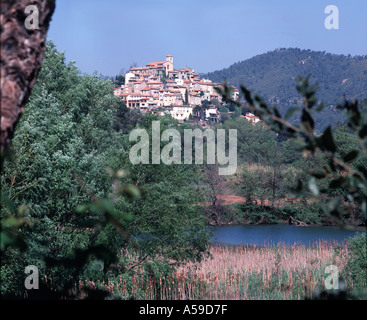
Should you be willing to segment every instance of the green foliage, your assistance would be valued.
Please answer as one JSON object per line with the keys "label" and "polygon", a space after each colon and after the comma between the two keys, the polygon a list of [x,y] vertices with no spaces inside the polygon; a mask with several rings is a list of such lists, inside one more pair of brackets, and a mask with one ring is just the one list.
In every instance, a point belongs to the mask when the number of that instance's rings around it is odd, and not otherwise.
{"label": "green foliage", "polygon": [[184,104],[187,105],[189,104],[188,90],[186,88],[185,93]]}
{"label": "green foliage", "polygon": [[[352,102],[346,101],[337,108],[343,110],[347,117],[346,125],[353,131],[353,137],[346,134],[341,138],[343,130],[339,128],[336,137],[330,125],[321,134],[317,135],[315,129],[314,113],[320,111],[320,106],[315,95],[317,89],[317,85],[310,85],[310,76],[304,79],[300,77],[297,78],[297,89],[303,100],[303,105],[300,109],[301,118],[300,125],[294,124],[282,117],[277,107],[268,105],[260,95],[251,93],[246,87],[242,86],[241,90],[248,105],[243,106],[238,102],[231,100],[230,88],[226,85],[216,90],[223,95],[225,99],[245,109],[249,109],[256,113],[267,125],[280,134],[302,141],[302,154],[309,157],[321,154],[322,165],[317,165],[309,171],[311,178],[308,182],[309,191],[316,197],[323,197],[320,201],[325,201],[325,197],[334,196],[322,207],[325,213],[339,223],[344,224],[344,217],[353,213],[356,205],[363,215],[363,223],[366,224],[367,192],[366,151],[367,143],[367,116],[366,109],[360,107],[357,101]],[[343,139],[352,149],[346,150],[341,148],[344,144],[337,144],[335,139]],[[303,181],[299,178],[297,188],[298,192],[303,190]],[[355,167],[352,166],[351,161],[359,164]],[[319,187],[326,183],[328,187]],[[358,140],[359,145],[357,150],[356,144]],[[350,144],[351,138],[355,143]],[[316,179],[321,181],[319,186]],[[337,196],[331,192],[336,192]]]}
{"label": "green foliage", "polygon": [[162,82],[166,82],[164,81],[168,79],[167,76],[165,68],[162,72],[161,79]]}
{"label": "green foliage", "polygon": [[121,74],[117,75],[116,75],[114,80],[113,83],[114,81],[114,86],[116,87],[120,87],[120,86],[125,84],[125,76],[124,76]]}
{"label": "green foliage", "polygon": [[[157,266],[165,270],[180,262],[200,260],[208,245],[208,233],[205,227],[205,221],[193,203],[197,203],[197,193],[190,187],[196,178],[193,169],[183,166],[149,165],[133,166],[129,160],[129,131],[139,124],[150,130],[152,121],[159,118],[144,118],[127,110],[126,106],[113,96],[113,83],[96,75],[81,75],[72,63],[66,64],[64,54],[58,52],[53,44],[48,42],[42,68],[24,114],[17,127],[12,147],[13,156],[6,158],[2,172],[2,206],[0,214],[1,222],[1,276],[6,278],[0,289],[2,294],[22,294],[24,290],[24,267],[32,264],[39,268],[42,289],[38,292],[58,298],[78,298],[81,292],[70,293],[70,289],[80,280],[104,280],[127,272],[125,276],[129,277],[133,275],[132,269],[127,273],[128,261],[121,260],[119,256],[122,249],[128,247],[141,252],[143,258],[137,262],[140,267],[145,262],[157,260]],[[177,127],[177,122],[167,118],[161,128]],[[53,291],[43,279],[46,275],[52,281]],[[88,292],[92,295],[106,296],[102,291]]]}
{"label": "green foliage", "polygon": [[259,123],[254,125],[249,121],[243,118],[238,118],[238,117],[230,121],[227,121],[220,127],[226,130],[232,129],[236,129],[237,131],[238,157],[241,161],[245,161],[249,163],[258,163],[263,164],[268,163],[273,156],[273,151],[275,147],[275,142],[273,133],[269,130],[265,128]]}
{"label": "green foliage", "polygon": [[350,276],[352,281],[354,282],[354,286],[357,288],[363,287],[367,288],[367,241],[365,233],[361,233],[349,240],[350,259],[349,257],[346,267],[347,272]]}
{"label": "green foliage", "polygon": [[294,206],[292,206],[292,211],[294,211],[294,216],[297,220],[302,221],[309,225],[321,225],[325,217],[323,213],[324,213],[320,204],[316,202],[309,204],[304,203],[300,203]]}
{"label": "green foliage", "polygon": [[121,100],[119,100],[118,103],[118,107],[116,113],[113,128],[121,134],[127,134],[132,131],[131,130],[135,128],[137,124],[141,124],[143,120],[143,116],[136,110],[127,108],[126,104]]}
{"label": "green foliage", "polygon": [[[193,186],[198,183],[197,166],[181,165],[149,164],[131,165],[127,159],[121,159],[125,166],[128,175],[121,181],[125,184],[131,184],[139,188],[142,195],[140,199],[134,202],[134,206],[122,199],[115,205],[122,211],[132,212],[134,218],[127,226],[128,232],[134,235],[134,242],[144,253],[157,260],[161,258],[170,259],[175,263],[191,260],[199,260],[209,245],[208,238],[208,233],[205,228],[205,218],[201,215],[198,207],[191,204],[200,202],[199,194]],[[176,121],[169,117],[149,116],[144,117],[143,126],[151,136],[152,124],[153,120],[159,120],[161,131],[174,127],[182,132],[183,127],[177,127]]]}
{"label": "green foliage", "polygon": [[5,252],[8,247],[15,247],[23,251],[27,248],[27,245],[23,239],[19,235],[19,231],[25,226],[32,226],[33,224],[29,217],[29,209],[25,206],[21,206],[17,208],[14,205],[8,198],[6,195],[2,194],[1,197],[1,203],[3,208],[6,208],[9,214],[5,216],[1,222],[0,229],[0,257]]}
{"label": "green foliage", "polygon": [[[110,143],[115,139],[115,133],[112,127],[113,119],[117,106],[117,101],[111,94],[113,87],[111,82],[102,80],[97,76],[81,75],[72,63],[66,65],[64,55],[58,52],[52,43],[48,43],[42,68],[24,114],[16,130],[12,145],[13,157],[5,160],[2,175],[2,193],[10,200],[14,207],[27,207],[29,219],[33,222],[32,227],[24,227],[18,234],[20,239],[27,244],[27,251],[21,252],[15,248],[2,248],[2,263],[4,267],[11,262],[23,267],[23,273],[16,267],[11,278],[17,279],[24,278],[24,266],[31,264],[37,265],[41,273],[53,276],[55,286],[64,287],[69,275],[77,275],[83,271],[80,266],[85,264],[92,254],[98,259],[103,258],[106,262],[108,258],[100,255],[104,248],[117,248],[119,241],[111,231],[103,230],[97,235],[87,229],[95,225],[101,218],[100,214],[92,210],[82,215],[75,214],[75,207],[91,201],[91,196],[98,198],[106,198],[110,192],[112,180],[105,170],[112,160],[111,156],[114,152]],[[8,206],[1,209],[1,223],[8,223],[6,217],[12,213]],[[23,291],[22,287],[17,287],[15,292]]]}
{"label": "green foliage", "polygon": [[[73,63],[66,64],[64,54],[58,52],[52,43],[48,43],[42,68],[24,114],[16,130],[12,148],[13,155],[5,160],[1,175],[2,189],[0,218],[1,222],[1,293],[23,294],[24,290],[24,267],[31,264],[39,267],[41,275],[52,279],[55,298],[77,298],[80,292],[72,293],[67,291],[79,281],[102,281],[124,279],[132,293],[136,271],[149,278],[160,273],[170,275],[174,267],[182,263],[199,261],[204,257],[209,245],[209,233],[201,206],[193,205],[204,201],[198,186],[204,180],[200,166],[154,164],[132,165],[129,159],[129,132],[136,127],[145,129],[151,134],[153,121],[159,120],[161,129],[175,128],[182,133],[186,127],[171,118],[148,115],[144,117],[128,109],[125,104],[113,96],[113,82],[96,75],[81,75]],[[333,129],[329,126],[316,136],[314,113],[324,108],[316,100],[316,86],[310,86],[309,78],[297,80],[297,88],[305,104],[292,109],[282,118],[282,112],[242,86],[242,93],[248,104],[244,107],[237,101],[231,101],[230,87],[224,87],[222,92],[228,104],[223,111],[232,111],[231,118],[222,119],[222,129],[237,129],[240,162],[245,165],[241,175],[241,191],[248,201],[245,205],[228,207],[213,204],[215,214],[224,221],[280,223],[292,217],[308,224],[319,224],[323,222],[321,215],[323,210],[343,223],[357,209],[366,215],[367,114],[356,102],[345,102],[339,107],[346,111],[348,122]],[[355,282],[362,283],[366,257],[361,240],[352,240],[351,245],[352,257],[347,267]],[[295,204],[277,208],[276,202],[297,192],[301,190],[300,197],[310,196],[331,198],[323,207],[320,202]],[[254,124],[238,116],[246,109],[257,113],[273,132],[261,123]],[[288,123],[293,111],[300,114],[299,126]],[[105,297],[106,292],[88,289],[89,296]],[[199,113],[205,110],[212,101],[205,101],[194,110]],[[124,248],[135,254],[134,260],[122,253]],[[274,277],[268,285],[275,290],[278,279]],[[41,285],[51,294],[50,286],[41,278]],[[131,297],[142,297],[142,292],[136,291]],[[263,206],[265,200],[271,201],[271,206]],[[219,179],[212,185],[221,188]],[[261,205],[254,205],[253,200],[261,200]],[[255,289],[258,275],[254,275],[254,284]],[[298,180],[298,191],[293,185]],[[216,199],[217,189],[211,196]]]}

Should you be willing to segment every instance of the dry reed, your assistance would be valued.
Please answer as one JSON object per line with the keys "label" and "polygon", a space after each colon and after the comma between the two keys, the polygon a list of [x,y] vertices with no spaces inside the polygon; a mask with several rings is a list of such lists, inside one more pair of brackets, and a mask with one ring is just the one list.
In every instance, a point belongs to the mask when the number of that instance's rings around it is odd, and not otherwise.
{"label": "dry reed", "polygon": [[[296,244],[290,247],[281,245],[260,247],[254,246],[238,246],[234,247],[214,246],[209,249],[212,257],[204,260],[199,263],[189,263],[179,268],[171,275],[155,275],[151,278],[134,276],[128,285],[121,277],[117,280],[97,283],[85,281],[84,286],[106,288],[111,292],[123,298],[133,297],[137,299],[156,300],[212,299],[216,300],[269,299],[303,299],[307,297],[311,298],[316,288],[323,288],[326,275],[324,271],[326,266],[332,264],[337,266],[339,270],[344,270],[348,249],[345,245],[339,246],[339,254],[336,254],[334,248],[336,243],[325,242],[321,241],[312,246],[300,245]],[[349,287],[353,287],[353,283],[346,283]]]}

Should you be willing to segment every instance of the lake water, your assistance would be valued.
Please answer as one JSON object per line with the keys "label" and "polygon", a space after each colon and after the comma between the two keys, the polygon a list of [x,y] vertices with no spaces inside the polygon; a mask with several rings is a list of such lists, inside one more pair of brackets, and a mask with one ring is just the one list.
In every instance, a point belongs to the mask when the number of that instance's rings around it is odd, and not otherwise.
{"label": "lake water", "polygon": [[229,245],[253,245],[262,246],[283,244],[288,246],[297,243],[301,244],[312,245],[320,241],[329,241],[341,243],[356,235],[357,231],[343,229],[339,227],[319,226],[321,227],[299,227],[292,225],[234,225],[230,226],[213,226],[214,234],[211,239],[214,244]]}

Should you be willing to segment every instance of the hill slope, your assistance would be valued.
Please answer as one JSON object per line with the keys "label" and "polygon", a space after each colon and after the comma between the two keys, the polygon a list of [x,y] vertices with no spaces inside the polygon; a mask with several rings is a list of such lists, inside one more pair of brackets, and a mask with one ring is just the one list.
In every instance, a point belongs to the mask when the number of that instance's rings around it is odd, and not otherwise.
{"label": "hill slope", "polygon": [[[355,99],[362,100],[367,98],[367,56],[355,56],[355,57],[290,48],[292,49],[281,49],[265,53],[244,61],[236,63],[225,69],[208,73],[204,76],[216,82],[220,82],[224,80],[239,88],[241,83],[253,91],[258,93],[271,103],[279,105],[281,111],[285,112],[288,106],[301,103],[300,99],[295,87],[297,75],[306,76],[311,73],[311,83],[319,83],[319,89],[316,96],[322,101],[326,101],[331,105],[341,102],[344,94],[350,100]],[[320,115],[325,120],[317,121],[323,128],[326,124],[342,120],[341,115],[331,106]],[[323,123],[329,118],[327,123]]]}

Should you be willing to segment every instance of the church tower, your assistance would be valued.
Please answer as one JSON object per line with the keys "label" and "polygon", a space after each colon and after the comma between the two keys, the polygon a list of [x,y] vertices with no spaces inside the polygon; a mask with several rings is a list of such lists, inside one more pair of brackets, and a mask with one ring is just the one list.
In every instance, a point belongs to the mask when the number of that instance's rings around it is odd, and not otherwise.
{"label": "church tower", "polygon": [[166,60],[164,64],[164,65],[166,69],[167,74],[168,76],[168,71],[172,71],[174,70],[173,65],[173,57],[172,55],[168,55],[166,56]]}
{"label": "church tower", "polygon": [[166,57],[166,61],[171,62],[173,67],[173,57],[172,55],[167,55]]}

